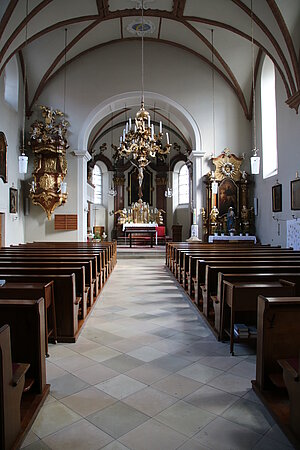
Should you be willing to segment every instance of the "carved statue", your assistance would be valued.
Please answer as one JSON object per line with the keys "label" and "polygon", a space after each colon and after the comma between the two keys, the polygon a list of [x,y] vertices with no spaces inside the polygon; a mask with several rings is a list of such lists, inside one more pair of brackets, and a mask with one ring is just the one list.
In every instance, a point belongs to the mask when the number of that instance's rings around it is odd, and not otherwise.
{"label": "carved statue", "polygon": [[227,228],[228,232],[232,232],[235,231],[235,215],[233,207],[229,207],[227,214]]}
{"label": "carved statue", "polygon": [[242,230],[246,233],[250,232],[249,231],[250,225],[249,218],[250,220],[250,213],[249,209],[247,209],[245,205],[243,205],[241,211],[241,220]]}
{"label": "carved statue", "polygon": [[218,217],[219,213],[219,210],[215,207],[217,206],[213,206],[213,207],[210,213],[210,220],[212,224],[215,223],[216,225]]}

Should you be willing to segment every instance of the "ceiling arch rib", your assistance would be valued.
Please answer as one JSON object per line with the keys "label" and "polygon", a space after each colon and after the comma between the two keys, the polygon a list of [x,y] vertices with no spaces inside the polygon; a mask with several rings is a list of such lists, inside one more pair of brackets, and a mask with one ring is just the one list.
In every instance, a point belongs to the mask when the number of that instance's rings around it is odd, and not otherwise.
{"label": "ceiling arch rib", "polygon": [[[276,50],[279,57],[285,69],[289,82],[292,93],[293,95],[296,91],[296,89],[293,77],[286,59],[283,52],[276,39],[265,25],[259,18],[255,13],[252,13],[253,20],[261,29],[271,42]],[[251,10],[240,0],[230,0],[234,3],[239,7],[251,18]]]}
{"label": "ceiling arch rib", "polygon": [[30,105],[29,110],[31,110],[36,100],[39,96],[43,88],[43,86],[45,81],[51,73],[61,59],[65,56],[65,52],[68,52],[73,46],[77,42],[87,33],[98,24],[101,19],[99,19],[88,26],[67,45],[66,50],[61,51],[57,57],[53,62],[42,78],[40,83],[33,97],[32,101]]}
{"label": "ceiling arch rib", "polygon": [[234,85],[236,89],[237,94],[239,98],[245,113],[246,117],[250,118],[249,117],[249,113],[245,98],[241,88],[238,82],[227,63],[224,60],[216,49],[217,48],[213,48],[211,44],[197,29],[187,22],[185,22],[185,26],[190,29],[193,33],[197,35],[201,41],[205,43],[205,44],[216,57],[219,61],[228,75]]}
{"label": "ceiling arch rib", "polygon": [[18,0],[11,0],[1,20],[0,25],[0,40],[2,36],[5,28],[11,17],[16,6],[18,2]]}
{"label": "ceiling arch rib", "polygon": [[[238,96],[235,85],[232,82],[216,65],[213,66],[210,60],[209,60],[202,55],[193,50],[178,43],[161,39],[145,38],[145,42],[146,41],[156,42],[173,46],[184,50],[196,56],[207,64],[214,68],[214,69],[226,82],[235,92],[237,96]],[[84,55],[90,52],[106,46],[122,42],[140,40],[140,38],[132,38],[116,39],[116,40],[100,44],[92,48],[87,49],[80,54],[67,61],[67,65],[72,63]],[[62,64],[55,72],[51,73],[47,79],[45,79],[44,84],[42,89],[65,67]],[[245,115],[248,119],[248,109],[244,110]],[[242,107],[243,105],[239,97],[238,98]]]}
{"label": "ceiling arch rib", "polygon": [[266,0],[277,22],[286,43],[290,56],[292,62],[297,84],[298,89],[300,89],[300,77],[299,68],[297,60],[297,57],[294,45],[290,34],[285,21],[277,4],[274,0]]}
{"label": "ceiling arch rib", "polygon": [[50,3],[54,0],[43,0],[40,4],[35,7],[24,19],[18,26],[6,42],[2,48],[0,52],[0,62],[1,62],[7,50],[13,41],[19,34],[34,16],[36,15],[44,8]]}

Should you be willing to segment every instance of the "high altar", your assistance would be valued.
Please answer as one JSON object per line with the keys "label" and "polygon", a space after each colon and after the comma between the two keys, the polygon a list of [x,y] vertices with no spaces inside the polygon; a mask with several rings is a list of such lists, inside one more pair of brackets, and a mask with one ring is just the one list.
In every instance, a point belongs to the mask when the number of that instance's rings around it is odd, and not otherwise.
{"label": "high altar", "polygon": [[211,171],[205,176],[206,192],[206,208],[202,208],[202,219],[204,238],[205,242],[209,240],[209,236],[216,235],[245,235],[254,234],[254,215],[253,208],[249,208],[249,189],[250,181],[246,172],[240,169],[244,160],[231,153],[229,149],[226,149],[217,157],[211,159],[215,167],[215,171]]}

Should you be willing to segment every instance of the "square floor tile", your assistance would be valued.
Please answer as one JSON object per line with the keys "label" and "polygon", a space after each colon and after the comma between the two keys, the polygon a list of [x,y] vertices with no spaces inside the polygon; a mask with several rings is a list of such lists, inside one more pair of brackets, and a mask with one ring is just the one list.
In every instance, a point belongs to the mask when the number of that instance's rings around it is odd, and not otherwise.
{"label": "square floor tile", "polygon": [[31,429],[39,438],[43,438],[48,435],[54,433],[59,430],[75,422],[79,421],[81,417],[73,411],[64,405],[57,401],[55,401],[43,406],[36,419]]}
{"label": "square floor tile", "polygon": [[187,378],[176,373],[169,376],[153,384],[152,388],[153,387],[175,397],[180,399],[197,390],[202,384],[189,378]]}
{"label": "square floor tile", "polygon": [[285,445],[280,442],[277,442],[265,436],[253,447],[253,450],[289,450],[293,447],[288,446],[290,445]]}
{"label": "square floor tile", "polygon": [[102,362],[111,358],[121,355],[121,353],[111,348],[104,346],[102,346],[95,349],[85,352],[84,351],[84,356],[98,362]]}
{"label": "square floor tile", "polygon": [[94,424],[99,428],[115,438],[118,438],[123,435],[140,425],[149,419],[149,417],[133,408],[122,402],[118,402],[113,405],[88,417],[88,420]]}
{"label": "square floor tile", "polygon": [[241,377],[229,373],[225,373],[217,377],[210,381],[209,380],[209,385],[241,397],[245,395],[252,387],[250,381],[245,378]]}
{"label": "square floor tile", "polygon": [[85,420],[83,420],[45,438],[44,441],[52,450],[97,450],[112,441],[112,437],[102,431],[101,430]]}
{"label": "square floor tile", "polygon": [[199,382],[204,383],[206,383],[220,375],[223,374],[223,371],[203,365],[199,363],[195,363],[195,364],[190,365],[181,370],[180,370],[179,374],[185,377],[187,377]]}
{"label": "square floor tile", "polygon": [[243,399],[239,399],[239,401],[234,404],[222,414],[226,419],[244,426],[260,434],[264,434],[274,425],[274,421],[269,414],[265,408],[265,407],[250,401]]}
{"label": "square floor tile", "polygon": [[176,372],[185,367],[191,364],[190,363],[190,362],[182,358],[176,356],[170,355],[168,355],[153,361],[153,365],[169,371],[172,372]]}
{"label": "square floor tile", "polygon": [[101,383],[95,386],[97,388],[116,398],[120,400],[146,387],[146,385],[123,374]]}
{"label": "square floor tile", "polygon": [[211,421],[215,418],[215,415],[189,404],[183,401],[178,401],[177,403],[166,409],[159,414],[155,418],[156,420],[161,422],[188,437],[192,437],[194,435]]}
{"label": "square floor tile", "polygon": [[119,439],[123,444],[132,450],[175,450],[186,441],[186,437],[164,425],[154,420],[150,420],[126,434]]}
{"label": "square floor tile", "polygon": [[166,355],[166,353],[158,350],[154,348],[148,346],[144,346],[130,352],[128,352],[128,355],[132,356],[132,357],[140,359],[140,360],[145,362],[149,362],[162,357]]}
{"label": "square floor tile", "polygon": [[241,361],[241,362],[234,366],[229,369],[228,372],[234,374],[238,376],[244,377],[251,381],[252,380],[256,378],[256,364],[251,362],[245,361]]}
{"label": "square floor tile", "polygon": [[252,450],[255,444],[261,439],[261,435],[254,432],[246,428],[219,417],[218,417],[201,430],[194,438],[198,440],[201,444],[205,445],[214,450]]}
{"label": "square floor tile", "polygon": [[126,354],[122,354],[122,355],[110,359],[103,362],[103,364],[112,369],[119,372],[119,373],[123,373],[135,368],[143,364],[144,362],[140,360]]}
{"label": "square floor tile", "polygon": [[59,367],[55,364],[50,362],[48,358],[46,361],[46,376],[47,382],[50,382],[56,378],[60,377],[67,374],[68,372],[63,369]]}
{"label": "square floor tile", "polygon": [[57,399],[60,399],[75,393],[90,385],[79,378],[71,374],[67,373],[67,374],[53,380],[52,380],[50,388],[51,395]]}
{"label": "square floor tile", "polygon": [[175,398],[165,393],[155,389],[148,387],[148,388],[141,390],[134,394],[127,397],[123,402],[127,404],[146,414],[151,417],[152,417],[159,413],[173,404],[177,401]]}
{"label": "square floor tile", "polygon": [[239,397],[233,395],[218,389],[213,388],[208,385],[204,385],[194,392],[184,398],[184,401],[202,409],[206,410],[214,414],[219,415],[223,413],[226,409],[239,400]]}
{"label": "square floor tile", "polygon": [[147,363],[134,369],[127,372],[126,374],[132,378],[133,378],[147,385],[150,385],[163,378],[169,375],[171,372],[165,369],[160,368],[155,366],[151,363]]}
{"label": "square floor tile", "polygon": [[116,371],[111,369],[112,368],[107,367],[102,364],[98,363],[98,364],[85,368],[75,372],[74,373],[75,376],[90,384],[90,385],[94,385],[112,378],[120,373]]}
{"label": "square floor tile", "polygon": [[109,444],[101,449],[102,450],[130,450],[118,441],[116,439]]}
{"label": "square floor tile", "polygon": [[67,371],[72,373],[73,372],[82,368],[88,367],[96,364],[96,362],[89,358],[84,356],[77,353],[76,352],[76,356],[73,356],[61,359],[55,362],[56,365]]}
{"label": "square floor tile", "polygon": [[94,387],[92,387],[83,390],[77,393],[65,398],[61,400],[64,404],[82,416],[85,417],[95,412],[103,409],[112,404],[116,402],[115,398],[114,398],[99,390]]}

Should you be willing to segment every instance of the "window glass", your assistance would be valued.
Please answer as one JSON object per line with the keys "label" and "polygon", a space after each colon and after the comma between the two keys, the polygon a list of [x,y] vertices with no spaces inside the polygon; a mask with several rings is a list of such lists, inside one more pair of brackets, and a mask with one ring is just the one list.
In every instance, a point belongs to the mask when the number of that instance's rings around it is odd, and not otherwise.
{"label": "window glass", "polygon": [[102,204],[102,180],[103,182],[102,172],[99,166],[97,164],[94,166],[93,173],[93,183],[95,187],[94,196],[94,203],[97,204]]}
{"label": "window glass", "polygon": [[270,58],[266,56],[263,63],[261,79],[261,106],[262,128],[262,146],[263,168],[263,179],[277,174],[278,170],[277,141],[276,107],[275,69],[274,65]]}
{"label": "window glass", "polygon": [[183,165],[180,170],[179,173],[178,193],[179,195],[179,204],[184,204],[189,203],[189,171],[186,165]]}

